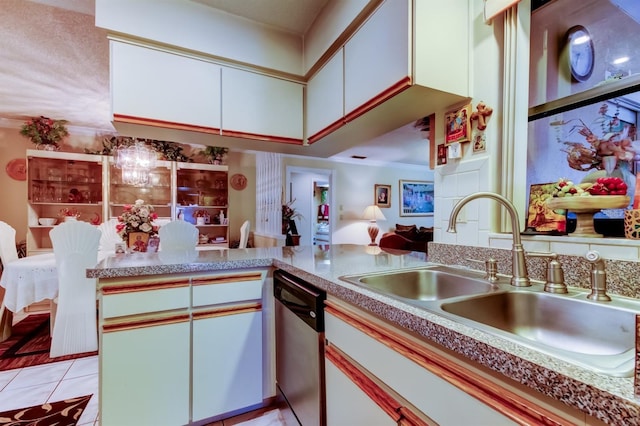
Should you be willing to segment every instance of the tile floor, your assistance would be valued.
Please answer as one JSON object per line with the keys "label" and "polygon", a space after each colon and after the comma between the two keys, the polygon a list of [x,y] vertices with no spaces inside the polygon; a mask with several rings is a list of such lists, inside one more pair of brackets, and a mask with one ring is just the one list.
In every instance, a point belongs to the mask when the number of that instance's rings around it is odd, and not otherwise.
{"label": "tile floor", "polygon": [[74,360],[64,361],[37,366],[0,372],[0,412],[8,410],[38,405],[47,402],[53,402],[68,398],[93,394],[79,421],[78,425],[98,425],[98,355]]}
{"label": "tile floor", "polygon": [[[93,395],[76,426],[100,426],[98,411],[99,406],[98,397],[98,356],[96,356],[57,362],[37,366],[5,371],[0,371],[0,412],[42,404],[46,402],[53,402],[68,398],[83,396],[89,394]],[[298,425],[297,421],[288,414],[276,408],[269,407],[212,423],[211,426],[293,426]],[[14,324],[29,314],[22,311],[14,315]]]}
{"label": "tile floor", "polygon": [[[57,362],[44,365],[4,371],[0,371],[0,412],[9,410],[58,401],[63,399],[93,394],[77,425],[80,426],[99,425],[98,410],[98,355],[74,360]],[[281,411],[276,408],[266,408],[210,424],[214,426],[287,426],[292,424]]]}

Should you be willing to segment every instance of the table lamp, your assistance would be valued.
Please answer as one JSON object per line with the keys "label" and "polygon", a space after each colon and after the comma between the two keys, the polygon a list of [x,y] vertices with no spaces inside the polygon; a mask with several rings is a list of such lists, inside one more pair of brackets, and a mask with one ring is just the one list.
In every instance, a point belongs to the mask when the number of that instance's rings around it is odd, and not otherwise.
{"label": "table lamp", "polygon": [[374,246],[377,245],[375,241],[377,236],[379,232],[379,229],[376,223],[377,220],[386,220],[386,219],[379,207],[376,205],[371,205],[366,207],[363,214],[363,218],[370,221],[368,228],[368,233],[371,240],[370,246]]}

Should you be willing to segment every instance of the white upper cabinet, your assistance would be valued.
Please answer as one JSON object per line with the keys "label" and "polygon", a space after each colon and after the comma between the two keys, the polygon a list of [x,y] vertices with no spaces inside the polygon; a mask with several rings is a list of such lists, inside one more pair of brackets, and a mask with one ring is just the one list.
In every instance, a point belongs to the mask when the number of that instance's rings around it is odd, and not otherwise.
{"label": "white upper cabinet", "polygon": [[222,134],[229,136],[240,136],[285,142],[301,143],[303,136],[303,85],[298,83],[243,70],[225,67],[222,71]]}
{"label": "white upper cabinet", "polygon": [[345,109],[348,113],[354,111],[366,103],[372,100],[410,75],[410,47],[409,4],[408,0],[386,0],[344,46],[345,55],[344,64]]}
{"label": "white upper cabinet", "polygon": [[111,84],[112,110],[115,121],[128,121],[132,119],[142,119],[160,125],[170,123],[204,127],[214,131],[220,129],[220,66],[204,61],[159,50],[111,40]]}
{"label": "white upper cabinet", "polygon": [[325,131],[330,131],[332,125],[341,125],[344,114],[343,91],[344,93],[344,66],[343,49],[341,49],[308,81],[307,88],[307,110],[306,112],[307,134],[310,140],[322,135]]}

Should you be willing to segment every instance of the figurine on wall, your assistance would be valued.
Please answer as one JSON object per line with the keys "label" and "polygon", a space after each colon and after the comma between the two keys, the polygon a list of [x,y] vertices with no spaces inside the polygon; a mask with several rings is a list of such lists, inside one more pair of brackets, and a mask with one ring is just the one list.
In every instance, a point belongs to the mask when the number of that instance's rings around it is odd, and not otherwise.
{"label": "figurine on wall", "polygon": [[485,130],[487,125],[487,119],[493,112],[492,108],[488,106],[482,101],[477,104],[476,109],[471,115],[471,120],[473,121],[477,120],[478,121],[477,125],[477,129],[481,131]]}

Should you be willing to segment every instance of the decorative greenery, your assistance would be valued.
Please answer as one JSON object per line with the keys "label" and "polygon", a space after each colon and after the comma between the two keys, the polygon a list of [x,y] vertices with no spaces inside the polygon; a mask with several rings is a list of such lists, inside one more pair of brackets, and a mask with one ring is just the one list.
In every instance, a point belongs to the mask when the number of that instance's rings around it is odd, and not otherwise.
{"label": "decorative greenery", "polygon": [[216,164],[214,163],[218,162],[223,165],[224,160],[224,156],[229,153],[229,149],[225,147],[208,146],[203,150],[201,150],[199,154],[207,158],[210,162]]}
{"label": "decorative greenery", "polygon": [[289,202],[282,205],[282,233],[285,234],[292,232],[295,234],[298,231],[292,229],[292,225],[295,226],[295,222],[292,221],[296,218],[302,219],[304,217],[291,206],[295,202],[295,198]]}
{"label": "decorative greenery", "polygon": [[143,232],[147,233],[151,236],[156,235],[159,227],[152,222],[158,217],[154,210],[153,206],[144,204],[143,200],[139,199],[136,200],[134,205],[125,205],[123,213],[118,218],[118,223],[116,226],[117,233],[122,237],[123,241],[127,242],[129,233],[134,232]]}
{"label": "decorative greenery", "polygon": [[85,149],[85,153],[97,155],[114,155],[116,150],[121,147],[126,147],[134,145],[137,142],[141,142],[147,145],[156,152],[162,155],[163,159],[170,161],[187,162],[193,162],[192,158],[186,156],[183,152],[184,149],[182,145],[177,143],[150,139],[142,139],[120,136],[113,136],[102,140],[102,149],[95,151]]}
{"label": "decorative greenery", "polygon": [[146,142],[157,152],[162,154],[165,160],[171,161],[186,162],[191,162],[194,161],[183,153],[183,146],[177,143],[165,141],[155,140],[147,140]]}
{"label": "decorative greenery", "polygon": [[42,116],[27,120],[23,126],[21,127],[20,134],[30,139],[37,147],[41,145],[52,145],[58,148],[61,140],[69,134],[66,125],[69,121],[65,120],[55,120]]}

